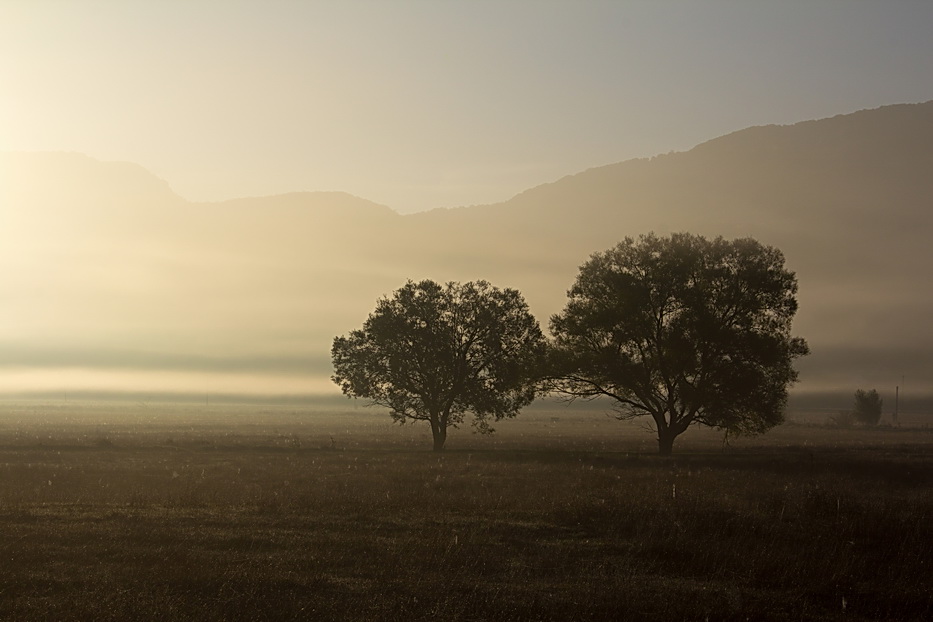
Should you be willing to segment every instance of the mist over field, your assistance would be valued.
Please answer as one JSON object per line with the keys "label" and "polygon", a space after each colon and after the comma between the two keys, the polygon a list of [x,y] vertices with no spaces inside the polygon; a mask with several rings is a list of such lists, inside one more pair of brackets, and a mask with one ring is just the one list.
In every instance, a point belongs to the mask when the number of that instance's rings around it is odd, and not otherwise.
{"label": "mist over field", "polygon": [[579,265],[593,252],[605,250],[627,236],[685,231],[709,236],[752,237],[782,250],[800,285],[795,332],[808,340],[813,353],[800,361],[801,377],[791,396],[798,399],[822,395],[821,405],[846,407],[855,387],[877,387],[892,408],[894,386],[904,386],[903,405],[923,403],[933,392],[933,292],[927,287],[933,263],[929,202],[933,189],[933,102],[885,107],[785,126],[753,127],[711,140],[687,151],[622,162],[580,172],[523,192],[503,203],[402,215],[384,206],[340,192],[308,192],[207,203],[190,202],[173,191],[170,183],[131,163],[100,161],[78,153],[5,152],[1,159],[3,211],[0,215],[0,277],[4,284],[0,333],[0,391],[5,393],[126,392],[286,396],[335,395],[328,353],[332,339],[359,326],[378,300],[410,279],[433,279],[439,282],[483,279],[522,291],[542,325],[562,307]]}

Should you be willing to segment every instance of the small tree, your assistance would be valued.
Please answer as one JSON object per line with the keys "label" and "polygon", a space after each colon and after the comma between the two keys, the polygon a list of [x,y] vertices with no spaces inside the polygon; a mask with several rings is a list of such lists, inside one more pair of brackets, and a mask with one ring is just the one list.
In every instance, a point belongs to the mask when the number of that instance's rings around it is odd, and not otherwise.
{"label": "small tree", "polygon": [[574,398],[607,397],[614,400],[620,419],[647,415],[654,419],[661,454],[671,454],[674,439],[696,423],[736,432],[760,433],[783,421],[788,386],[798,378],[791,362],[809,351],[804,340],[790,336],[791,321],[797,309],[795,275],[784,268],[784,255],[751,239],[728,241],[680,233],[663,239],[651,234],[636,241],[628,238],[611,250],[593,255],[581,268],[564,311],[550,319],[555,341],[551,363],[552,389]]}
{"label": "small tree", "polygon": [[878,392],[874,389],[866,391],[860,389],[855,392],[855,406],[853,411],[855,418],[860,424],[872,426],[877,425],[881,417],[883,402]]}
{"label": "small tree", "polygon": [[435,452],[444,449],[448,427],[459,427],[468,412],[472,413],[474,427],[481,433],[493,432],[490,421],[514,416],[536,397],[535,372],[546,343],[539,326],[520,293],[512,289],[499,289],[484,281],[440,284],[428,280],[417,283],[409,282],[390,296],[380,300],[361,328],[333,341],[332,356],[335,372],[332,379],[348,397],[359,397],[389,408],[392,418],[401,424],[410,419],[430,422]]}

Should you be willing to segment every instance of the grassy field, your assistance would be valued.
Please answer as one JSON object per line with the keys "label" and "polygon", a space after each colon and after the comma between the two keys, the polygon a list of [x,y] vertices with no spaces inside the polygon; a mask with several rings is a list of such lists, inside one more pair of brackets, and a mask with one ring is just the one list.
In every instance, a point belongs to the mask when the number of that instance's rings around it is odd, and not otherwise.
{"label": "grassy field", "polygon": [[392,426],[384,412],[347,405],[345,411],[239,405],[198,406],[0,401],[0,619],[5,620],[862,620],[933,620],[933,431],[919,418],[902,417],[903,428],[834,430],[820,425],[825,416],[805,416],[762,437],[733,439],[726,448],[721,434],[696,428],[677,441],[673,458],[657,458],[655,441],[640,423],[621,423],[596,412],[558,408],[530,412],[500,425],[492,438],[453,430],[445,454],[432,454],[428,429]]}

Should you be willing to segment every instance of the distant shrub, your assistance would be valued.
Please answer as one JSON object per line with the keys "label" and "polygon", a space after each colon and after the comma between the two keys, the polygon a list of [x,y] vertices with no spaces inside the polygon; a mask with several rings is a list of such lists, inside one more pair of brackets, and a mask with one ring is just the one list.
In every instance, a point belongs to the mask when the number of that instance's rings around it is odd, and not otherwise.
{"label": "distant shrub", "polygon": [[853,414],[858,423],[863,425],[872,426],[877,425],[881,417],[882,411],[883,400],[875,389],[868,391],[860,390],[855,391],[855,406]]}

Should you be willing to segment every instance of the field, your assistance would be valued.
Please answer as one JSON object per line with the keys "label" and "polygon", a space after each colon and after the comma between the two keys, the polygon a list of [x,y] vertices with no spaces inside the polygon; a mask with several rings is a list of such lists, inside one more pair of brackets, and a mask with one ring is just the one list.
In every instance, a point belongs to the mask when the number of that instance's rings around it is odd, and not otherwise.
{"label": "field", "polygon": [[720,433],[695,428],[676,441],[673,458],[657,458],[655,441],[640,423],[617,422],[598,412],[557,407],[532,411],[499,425],[491,438],[453,430],[444,454],[431,453],[430,433],[422,427],[393,427],[384,412],[346,404],[342,410],[241,405],[176,405],[25,401],[0,403],[0,620],[561,620],[933,620],[933,432],[922,417],[902,418],[903,428],[837,430],[822,425],[825,416],[803,417],[762,437],[732,439],[726,447]]}

